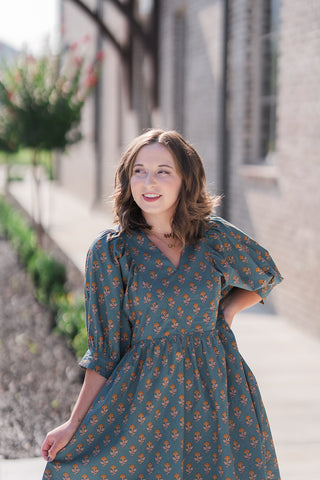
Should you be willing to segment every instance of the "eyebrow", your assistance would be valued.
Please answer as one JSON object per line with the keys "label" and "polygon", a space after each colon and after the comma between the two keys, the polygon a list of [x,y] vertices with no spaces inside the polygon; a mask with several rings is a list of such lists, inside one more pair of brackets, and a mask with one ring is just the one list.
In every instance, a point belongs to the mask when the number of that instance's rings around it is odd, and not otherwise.
{"label": "eyebrow", "polygon": [[[173,169],[175,167],[170,166],[172,165],[164,164],[160,164],[162,165],[158,165],[158,167],[164,167]],[[136,163],[135,162],[134,167],[138,166],[142,167],[146,167],[145,166],[144,164]]]}

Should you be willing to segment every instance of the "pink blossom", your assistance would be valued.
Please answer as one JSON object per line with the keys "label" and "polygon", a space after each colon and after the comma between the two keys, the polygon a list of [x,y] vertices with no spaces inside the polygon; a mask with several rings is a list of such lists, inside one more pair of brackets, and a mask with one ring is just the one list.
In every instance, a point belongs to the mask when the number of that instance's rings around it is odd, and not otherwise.
{"label": "pink blossom", "polygon": [[88,75],[93,74],[95,71],[94,67],[91,63],[90,65],[88,65],[86,69],[86,73],[88,73]]}
{"label": "pink blossom", "polygon": [[99,62],[103,61],[105,57],[105,54],[103,50],[99,50],[101,51],[98,51],[96,56],[96,60]]}
{"label": "pink blossom", "polygon": [[91,41],[92,37],[90,34],[86,34],[86,36],[85,34],[82,40],[83,43],[87,43]]}
{"label": "pink blossom", "polygon": [[96,74],[93,72],[90,74],[89,74],[86,80],[86,84],[87,88],[93,88],[96,84],[98,79]]}
{"label": "pink blossom", "polygon": [[78,47],[78,42],[73,42],[69,47],[70,50],[73,51],[77,49]]}
{"label": "pink blossom", "polygon": [[34,56],[30,55],[27,55],[26,57],[26,61],[27,65],[29,63],[35,63],[35,59]]}
{"label": "pink blossom", "polygon": [[12,102],[14,94],[13,96],[13,92],[6,90],[6,94],[8,99],[9,99],[10,102]]}
{"label": "pink blossom", "polygon": [[75,56],[73,59],[73,63],[78,67],[80,67],[81,66],[83,62],[83,58],[82,58],[79,56]]}

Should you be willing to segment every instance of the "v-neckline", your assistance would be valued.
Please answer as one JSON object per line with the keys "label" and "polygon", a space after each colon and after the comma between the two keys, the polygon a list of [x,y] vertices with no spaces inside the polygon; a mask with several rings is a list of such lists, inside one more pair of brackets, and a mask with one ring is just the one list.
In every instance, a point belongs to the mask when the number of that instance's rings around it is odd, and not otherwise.
{"label": "v-neckline", "polygon": [[[153,242],[143,230],[140,230],[140,232],[149,243],[151,244],[152,248],[156,249],[161,255],[161,256],[169,262],[174,271],[178,271],[180,268],[182,261],[182,259],[185,253],[187,247],[186,246],[181,250],[180,255],[179,261],[177,266],[175,266],[168,256]],[[149,247],[150,249],[150,244]]]}

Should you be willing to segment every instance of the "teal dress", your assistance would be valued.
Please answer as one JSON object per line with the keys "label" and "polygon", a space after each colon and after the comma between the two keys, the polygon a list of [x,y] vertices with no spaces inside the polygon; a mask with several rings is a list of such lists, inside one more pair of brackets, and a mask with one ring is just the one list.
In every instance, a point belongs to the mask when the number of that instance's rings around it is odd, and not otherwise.
{"label": "teal dress", "polygon": [[106,378],[106,382],[70,443],[46,467],[43,479],[48,480],[209,480],[278,480],[280,476],[268,421],[255,378],[240,354],[233,334],[219,310],[219,302],[234,286],[257,292],[263,300],[281,277],[268,252],[245,234],[224,220],[213,216],[202,238],[197,244],[186,246],[177,269],[142,231],[128,233],[113,231],[104,232],[92,245],[87,256],[85,289],[89,348],[81,363],[83,367],[95,370]]}

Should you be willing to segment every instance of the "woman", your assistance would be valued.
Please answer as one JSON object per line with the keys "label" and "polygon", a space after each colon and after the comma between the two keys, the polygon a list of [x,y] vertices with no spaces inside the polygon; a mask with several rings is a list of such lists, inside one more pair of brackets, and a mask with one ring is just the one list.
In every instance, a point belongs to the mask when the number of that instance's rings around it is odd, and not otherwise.
{"label": "woman", "polygon": [[264,299],[274,285],[281,282],[281,277],[268,252],[242,232],[224,220],[211,216],[215,202],[205,190],[205,174],[201,159],[193,147],[175,131],[150,130],[135,139],[123,156],[116,175],[115,211],[119,229],[102,233],[89,250],[87,258],[85,291],[89,350],[80,363],[86,370],[84,383],[70,420],[47,435],[42,448],[43,456],[48,462],[43,479],[170,479],[278,480],[280,476],[268,422],[255,379],[240,355],[230,326],[236,313]]}

